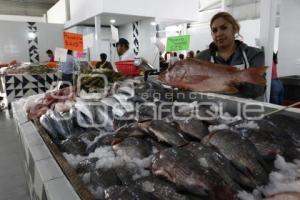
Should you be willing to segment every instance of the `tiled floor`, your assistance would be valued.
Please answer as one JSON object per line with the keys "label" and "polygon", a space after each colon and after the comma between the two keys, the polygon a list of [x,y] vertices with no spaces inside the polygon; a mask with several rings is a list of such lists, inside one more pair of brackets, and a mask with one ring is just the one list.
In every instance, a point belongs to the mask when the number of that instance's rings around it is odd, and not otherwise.
{"label": "tiled floor", "polygon": [[4,111],[0,111],[0,200],[30,200],[29,196],[24,172],[23,170],[21,146],[20,141],[17,134],[15,125],[14,120],[11,113],[6,110]]}

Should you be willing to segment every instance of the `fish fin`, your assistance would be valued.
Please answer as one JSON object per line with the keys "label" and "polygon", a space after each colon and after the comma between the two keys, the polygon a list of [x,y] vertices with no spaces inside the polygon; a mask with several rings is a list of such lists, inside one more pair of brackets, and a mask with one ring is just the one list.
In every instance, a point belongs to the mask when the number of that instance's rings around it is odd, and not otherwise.
{"label": "fish fin", "polygon": [[234,167],[240,171],[240,172],[246,176],[251,177],[251,174],[247,168],[239,163],[238,161],[232,160],[231,161]]}
{"label": "fish fin", "polygon": [[227,94],[234,94],[238,92],[239,90],[235,87],[231,85],[228,86],[223,89],[225,90],[222,90],[222,93]]}
{"label": "fish fin", "polygon": [[122,142],[124,140],[121,138],[116,138],[112,140],[111,145],[115,145]]}
{"label": "fish fin", "polygon": [[268,67],[264,66],[260,66],[262,67],[257,67],[251,68],[244,70],[240,71],[239,74],[238,78],[238,82],[245,82],[258,85],[265,86],[266,82],[265,78],[263,77],[266,72],[266,71]]}
{"label": "fish fin", "polygon": [[236,182],[244,188],[246,188],[250,190],[253,190],[256,186],[254,179],[250,176],[248,176],[239,171],[238,169],[234,167],[235,171],[234,172],[233,176],[232,176],[234,181]]}

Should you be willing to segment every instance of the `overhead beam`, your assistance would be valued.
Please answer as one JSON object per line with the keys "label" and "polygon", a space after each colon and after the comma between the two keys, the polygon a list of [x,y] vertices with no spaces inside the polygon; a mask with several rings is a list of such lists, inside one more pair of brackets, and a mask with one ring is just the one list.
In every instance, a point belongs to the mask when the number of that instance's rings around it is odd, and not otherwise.
{"label": "overhead beam", "polygon": [[[199,12],[201,12],[206,10],[215,9],[216,6],[221,5],[221,0],[213,0],[215,1],[210,1],[210,3],[204,6],[201,6],[200,5]],[[201,1],[200,4],[201,5]]]}
{"label": "overhead beam", "polygon": [[43,3],[39,2],[33,3],[28,2],[4,1],[0,1],[0,15],[14,15],[33,16],[43,16],[47,11],[47,10],[53,6],[53,3]]}
{"label": "overhead beam", "polygon": [[265,65],[269,67],[267,71],[266,77],[267,83],[266,93],[266,97],[265,101],[269,102],[270,96],[271,77],[272,71],[273,58],[274,40],[275,29],[276,15],[276,8],[277,0],[265,0],[261,2],[260,17],[260,41],[261,45],[264,49],[265,57]]}

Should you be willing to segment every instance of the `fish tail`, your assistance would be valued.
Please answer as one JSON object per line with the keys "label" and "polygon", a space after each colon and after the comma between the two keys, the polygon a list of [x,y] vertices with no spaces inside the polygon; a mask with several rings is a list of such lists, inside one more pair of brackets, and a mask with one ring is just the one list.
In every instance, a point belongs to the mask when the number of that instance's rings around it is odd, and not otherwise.
{"label": "fish tail", "polygon": [[264,66],[259,67],[251,68],[242,71],[239,73],[238,80],[240,82],[245,82],[258,85],[265,86],[266,82],[265,77],[264,79],[264,74],[265,74],[268,67]]}

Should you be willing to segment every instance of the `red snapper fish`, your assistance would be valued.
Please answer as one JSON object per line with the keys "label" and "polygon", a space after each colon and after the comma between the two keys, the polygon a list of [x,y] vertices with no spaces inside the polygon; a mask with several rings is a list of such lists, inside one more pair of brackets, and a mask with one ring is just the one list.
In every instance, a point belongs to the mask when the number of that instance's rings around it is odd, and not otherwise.
{"label": "red snapper fish", "polygon": [[171,66],[164,72],[160,74],[159,79],[163,83],[170,86],[178,88],[201,92],[215,92],[227,94],[233,94],[238,92],[236,86],[242,83],[249,83],[258,85],[265,86],[266,82],[265,78],[263,76],[266,71],[267,67],[264,66],[251,68],[242,70],[232,66],[211,63],[206,61],[195,59],[188,59],[176,62],[175,64]]}

